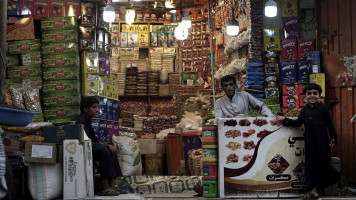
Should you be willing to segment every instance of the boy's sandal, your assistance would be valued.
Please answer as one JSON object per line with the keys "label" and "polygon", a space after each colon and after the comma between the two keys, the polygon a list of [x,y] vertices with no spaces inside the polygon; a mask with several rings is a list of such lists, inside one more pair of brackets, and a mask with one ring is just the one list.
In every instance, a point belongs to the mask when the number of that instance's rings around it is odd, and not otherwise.
{"label": "boy's sandal", "polygon": [[302,198],[304,200],[315,200],[319,199],[319,195],[317,196],[315,196],[315,194],[311,192],[309,192],[304,194],[303,193]]}
{"label": "boy's sandal", "polygon": [[98,196],[116,196],[120,195],[120,192],[115,190],[111,188],[106,188],[108,189],[105,189],[97,193]]}
{"label": "boy's sandal", "polygon": [[119,187],[115,187],[115,190],[119,192],[121,194],[128,194],[129,192],[125,190],[121,190]]}

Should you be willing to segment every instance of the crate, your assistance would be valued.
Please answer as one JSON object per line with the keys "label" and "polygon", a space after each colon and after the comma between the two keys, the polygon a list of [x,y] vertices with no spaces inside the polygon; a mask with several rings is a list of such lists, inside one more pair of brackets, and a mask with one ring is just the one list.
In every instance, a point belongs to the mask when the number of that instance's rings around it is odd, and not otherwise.
{"label": "crate", "polygon": [[159,96],[168,96],[170,93],[170,89],[169,84],[160,84],[159,87]]}

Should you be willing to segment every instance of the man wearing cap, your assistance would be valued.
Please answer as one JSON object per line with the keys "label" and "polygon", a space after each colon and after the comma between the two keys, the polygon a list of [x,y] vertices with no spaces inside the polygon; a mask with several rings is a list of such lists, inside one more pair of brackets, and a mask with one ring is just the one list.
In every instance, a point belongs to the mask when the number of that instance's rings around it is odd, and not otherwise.
{"label": "man wearing cap", "polygon": [[98,104],[99,106],[99,102],[96,97],[83,97],[80,106],[81,114],[77,116],[74,120],[78,124],[83,124],[86,135],[92,140],[92,146],[93,158],[95,161],[99,161],[99,167],[101,183],[100,185],[101,187],[97,193],[98,195],[109,196],[115,196],[125,192],[116,188],[114,182],[116,178],[122,176],[122,174],[118,160],[117,156],[119,152],[119,149],[111,145],[105,144],[100,143],[96,135],[92,126],[92,118],[96,118],[99,111]]}

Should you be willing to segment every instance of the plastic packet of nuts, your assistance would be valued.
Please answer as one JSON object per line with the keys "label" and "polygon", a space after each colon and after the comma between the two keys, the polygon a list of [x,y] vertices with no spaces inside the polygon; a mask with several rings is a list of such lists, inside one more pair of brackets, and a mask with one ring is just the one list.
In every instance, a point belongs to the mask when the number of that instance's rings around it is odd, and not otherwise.
{"label": "plastic packet of nuts", "polygon": [[39,87],[30,87],[26,86],[24,87],[23,88],[23,96],[26,109],[33,112],[42,113],[41,105],[40,101],[39,92]]}
{"label": "plastic packet of nuts", "polygon": [[17,109],[25,109],[24,100],[22,90],[22,86],[18,84],[15,84],[10,86],[10,92],[12,100],[13,106]]}

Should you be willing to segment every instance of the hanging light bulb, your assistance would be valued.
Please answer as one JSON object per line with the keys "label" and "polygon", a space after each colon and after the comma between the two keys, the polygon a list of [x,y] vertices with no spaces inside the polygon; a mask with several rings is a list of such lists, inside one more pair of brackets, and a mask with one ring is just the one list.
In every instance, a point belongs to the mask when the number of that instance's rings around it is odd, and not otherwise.
{"label": "hanging light bulb", "polygon": [[106,22],[110,23],[114,21],[115,19],[115,8],[111,6],[112,2],[110,4],[110,0],[108,4],[104,9],[103,12],[103,20]]}
{"label": "hanging light bulb", "polygon": [[175,12],[176,14],[176,10],[170,10],[169,12],[174,14]]}
{"label": "hanging light bulb", "polygon": [[265,4],[265,16],[268,17],[275,17],[277,14],[277,4],[276,2],[272,0],[268,0]]}
{"label": "hanging light bulb", "polygon": [[232,15],[230,21],[229,20],[226,26],[226,33],[231,36],[234,36],[238,34],[239,32],[239,24],[237,20],[235,20],[234,11],[234,9],[232,9]]}
{"label": "hanging light bulb", "polygon": [[127,9],[126,12],[125,19],[127,24],[131,24],[134,23],[135,15],[135,9],[134,11],[131,7],[130,9]]}
{"label": "hanging light bulb", "polygon": [[182,19],[182,26],[187,29],[191,28],[191,18],[189,17],[188,16],[187,10],[185,10],[184,18],[183,16]]}
{"label": "hanging light bulb", "polygon": [[183,40],[187,39],[188,35],[188,29],[182,26],[182,23],[178,23],[178,25],[175,30],[174,33],[175,38],[179,40]]}

